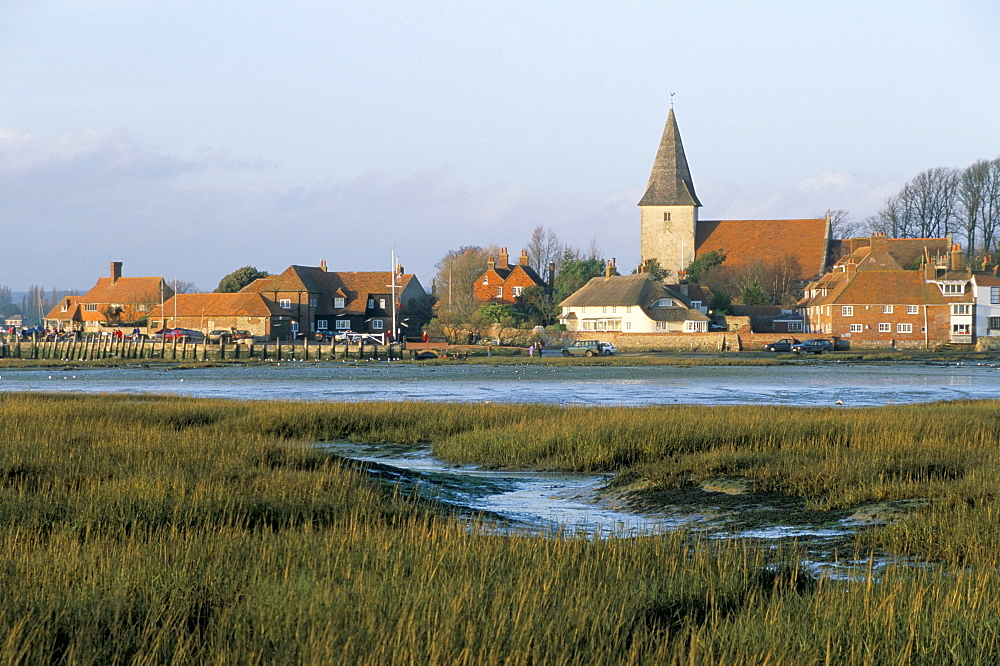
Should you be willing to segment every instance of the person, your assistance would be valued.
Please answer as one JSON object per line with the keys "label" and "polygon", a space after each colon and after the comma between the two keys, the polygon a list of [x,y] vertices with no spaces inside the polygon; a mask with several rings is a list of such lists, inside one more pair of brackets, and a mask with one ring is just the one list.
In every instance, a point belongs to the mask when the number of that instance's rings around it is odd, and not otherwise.
{"label": "person", "polygon": [[489,344],[488,347],[487,352],[487,356],[490,357],[491,357],[492,353],[492,344]]}
{"label": "person", "polygon": [[425,331],[423,334],[422,339],[423,343],[427,343],[429,338],[428,333]]}
{"label": "person", "polygon": [[535,350],[535,346],[533,342],[528,348],[529,358],[533,358]]}

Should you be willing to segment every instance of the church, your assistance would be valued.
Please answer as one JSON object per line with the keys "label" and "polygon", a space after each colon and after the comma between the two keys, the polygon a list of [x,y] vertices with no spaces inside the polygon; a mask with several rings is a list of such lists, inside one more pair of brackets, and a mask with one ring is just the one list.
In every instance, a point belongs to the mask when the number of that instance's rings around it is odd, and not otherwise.
{"label": "church", "polygon": [[802,281],[811,280],[823,274],[829,265],[831,248],[835,245],[830,237],[830,223],[828,219],[747,220],[699,220],[698,210],[702,205],[696,193],[673,110],[671,106],[644,196],[638,204],[641,210],[641,261],[654,259],[674,277],[680,276],[692,261],[706,253],[717,250],[726,255],[725,265],[736,267],[762,262],[772,263],[781,262]]}

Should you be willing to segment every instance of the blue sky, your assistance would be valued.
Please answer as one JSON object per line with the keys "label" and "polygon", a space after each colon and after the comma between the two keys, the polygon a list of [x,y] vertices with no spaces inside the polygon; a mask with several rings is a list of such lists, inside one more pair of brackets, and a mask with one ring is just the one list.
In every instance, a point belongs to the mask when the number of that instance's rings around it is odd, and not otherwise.
{"label": "blue sky", "polygon": [[3,0],[0,14],[0,284],[88,289],[114,259],[124,262],[124,274],[175,277],[211,291],[223,275],[247,263],[272,272],[325,259],[333,270],[375,270],[388,268],[391,247],[428,288],[438,260],[450,249],[471,244],[503,244],[516,253],[539,223],[578,247],[595,243],[622,267],[639,260],[638,207],[668,110],[671,94],[705,219],[811,217],[839,207],[862,219],[917,172],[936,166],[960,167],[1000,155],[999,10],[990,2],[386,2],[243,1]]}

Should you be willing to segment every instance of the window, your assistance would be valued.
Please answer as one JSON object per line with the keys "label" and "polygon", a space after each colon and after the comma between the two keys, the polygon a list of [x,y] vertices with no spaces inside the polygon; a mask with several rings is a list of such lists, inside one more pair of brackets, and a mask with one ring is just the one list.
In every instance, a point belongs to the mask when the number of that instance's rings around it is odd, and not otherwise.
{"label": "window", "polygon": [[1000,286],[995,287],[990,287],[990,304],[1000,304]]}
{"label": "window", "polygon": [[850,332],[853,333],[859,333],[863,331],[863,325],[861,324],[851,324],[850,327]]}
{"label": "window", "polygon": [[952,333],[955,335],[971,335],[971,324],[964,323],[966,324],[954,324],[952,328]]}
{"label": "window", "polygon": [[906,313],[909,314],[919,314],[919,305],[907,305]]}
{"label": "window", "polygon": [[671,219],[671,213],[669,212],[664,212],[663,215],[663,221],[668,223]]}
{"label": "window", "polygon": [[371,323],[372,330],[383,330],[383,320],[379,319],[374,319]]}
{"label": "window", "polygon": [[64,312],[68,311],[69,306],[69,302],[65,302],[62,304],[61,311]]}
{"label": "window", "polygon": [[788,332],[803,332],[803,323],[798,321],[787,322],[787,328]]}
{"label": "window", "polygon": [[483,277],[482,284],[488,286],[489,284],[489,280],[488,275],[484,275]]}
{"label": "window", "polygon": [[896,333],[912,333],[912,324],[908,323],[898,323],[896,329]]}
{"label": "window", "polygon": [[698,300],[699,301],[693,300],[691,302],[691,308],[696,309],[700,309],[702,306],[702,301]]}
{"label": "window", "polygon": [[963,303],[953,303],[951,309],[952,315],[971,315],[971,304]]}
{"label": "window", "polygon": [[669,328],[669,323],[664,321],[656,321],[656,330],[668,330]]}
{"label": "window", "polygon": [[853,316],[853,306],[842,306],[842,316],[846,317]]}
{"label": "window", "polygon": [[964,283],[947,283],[942,285],[942,290],[944,294],[949,295],[964,294]]}
{"label": "window", "polygon": [[515,286],[513,287],[512,288],[512,293],[514,297],[519,297],[521,296],[523,291],[523,287],[519,286]]}
{"label": "window", "polygon": [[283,309],[291,309],[291,300],[289,299],[280,299],[279,302],[279,306]]}
{"label": "window", "polygon": [[625,324],[625,330],[631,330],[631,321],[626,321]]}
{"label": "window", "polygon": [[992,330],[1000,330],[1000,317],[989,317],[988,324],[988,328]]}
{"label": "window", "polygon": [[312,308],[316,308],[317,306],[317,298],[311,296],[309,299],[309,307]]}
{"label": "window", "polygon": [[295,321],[291,321],[291,331],[293,336],[297,335],[297,334],[299,330],[299,322]]}
{"label": "window", "polygon": [[499,298],[503,298],[503,288],[504,287],[500,286],[497,289],[497,297]]}
{"label": "window", "polygon": [[317,320],[316,324],[317,326],[317,330],[327,330],[328,328],[328,320],[324,319],[320,320]]}
{"label": "window", "polygon": [[373,298],[369,298],[368,301],[368,308],[372,310],[375,306],[375,301]]}
{"label": "window", "polygon": [[605,314],[606,314],[608,310],[607,306],[602,306],[602,313]]}
{"label": "window", "polygon": [[885,314],[892,314],[893,312],[893,305],[883,305],[882,308],[882,313]]}
{"label": "window", "polygon": [[379,308],[384,310],[386,307],[386,299],[382,298],[380,299],[379,300]]}
{"label": "window", "polygon": [[671,307],[675,304],[670,298],[662,298],[653,302],[650,307]]}
{"label": "window", "polygon": [[686,320],[684,328],[685,332],[707,332],[707,322]]}
{"label": "window", "polygon": [[92,312],[97,311],[97,304],[89,303],[84,305],[84,310]]}
{"label": "window", "polygon": [[341,330],[348,330],[351,328],[350,324],[350,320],[346,319],[337,319],[336,322],[336,329]]}
{"label": "window", "polygon": [[883,333],[891,333],[892,328],[891,323],[878,323],[878,332]]}
{"label": "window", "polygon": [[341,309],[345,307],[345,298],[341,297],[335,297],[333,300],[334,308]]}

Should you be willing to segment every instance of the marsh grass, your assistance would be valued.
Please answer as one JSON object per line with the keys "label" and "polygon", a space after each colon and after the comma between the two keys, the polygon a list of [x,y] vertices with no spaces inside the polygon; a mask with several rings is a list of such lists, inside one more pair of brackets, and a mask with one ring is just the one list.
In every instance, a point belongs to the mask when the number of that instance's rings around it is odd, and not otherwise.
{"label": "marsh grass", "polygon": [[[0,403],[0,659],[12,663],[717,663],[977,663],[998,653],[1000,598],[995,557],[995,434],[1000,412],[993,402],[872,410],[789,410],[754,408],[581,409],[516,405],[336,404],[245,403],[168,397],[4,394]],[[807,554],[792,545],[771,549],[746,541],[707,541],[684,533],[637,539],[589,539],[497,535],[484,524],[459,519],[433,503],[372,482],[312,444],[323,439],[433,443],[443,451],[500,464],[575,469],[612,469],[645,474],[660,485],[687,483],[701,474],[738,474],[833,504],[853,497],[918,493],[937,498],[930,510],[869,534],[853,558],[865,559],[875,546],[916,556],[940,555],[938,566],[872,568],[851,582],[812,577],[798,566]]]}

